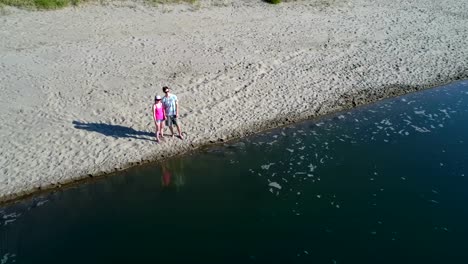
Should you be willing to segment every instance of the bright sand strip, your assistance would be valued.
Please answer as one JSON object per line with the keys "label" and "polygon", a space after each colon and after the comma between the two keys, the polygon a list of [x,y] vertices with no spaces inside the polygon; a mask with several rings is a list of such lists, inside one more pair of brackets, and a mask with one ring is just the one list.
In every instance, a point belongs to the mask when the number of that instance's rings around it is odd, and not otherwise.
{"label": "bright sand strip", "polygon": [[[88,177],[110,172],[151,160],[156,160],[190,150],[204,144],[241,136],[260,130],[354,106],[468,77],[468,0],[348,0],[317,0],[270,5],[260,1],[243,1],[237,0],[220,5],[205,4],[200,8],[181,6],[153,7],[125,2],[114,2],[106,6],[95,4],[55,11],[35,12],[13,10],[11,14],[0,16],[0,199],[4,201],[42,189]],[[153,141],[154,124],[151,115],[152,101],[163,85],[169,85],[180,100],[182,129],[187,132],[186,140],[166,138],[160,145]]]}

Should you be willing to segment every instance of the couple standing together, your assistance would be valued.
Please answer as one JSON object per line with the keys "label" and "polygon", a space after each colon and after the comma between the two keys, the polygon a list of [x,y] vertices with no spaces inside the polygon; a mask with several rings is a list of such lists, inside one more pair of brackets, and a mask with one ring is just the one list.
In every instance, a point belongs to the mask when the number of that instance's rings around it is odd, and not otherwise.
{"label": "couple standing together", "polygon": [[156,127],[156,138],[157,142],[160,142],[160,139],[164,137],[163,133],[164,125],[164,120],[167,127],[169,127],[173,137],[174,136],[173,125],[175,125],[177,129],[180,139],[184,139],[183,138],[179,123],[177,119],[179,115],[179,109],[178,100],[176,95],[170,93],[170,88],[165,85],[162,89],[165,95],[164,97],[157,95],[155,98],[155,102],[153,106],[153,116]]}

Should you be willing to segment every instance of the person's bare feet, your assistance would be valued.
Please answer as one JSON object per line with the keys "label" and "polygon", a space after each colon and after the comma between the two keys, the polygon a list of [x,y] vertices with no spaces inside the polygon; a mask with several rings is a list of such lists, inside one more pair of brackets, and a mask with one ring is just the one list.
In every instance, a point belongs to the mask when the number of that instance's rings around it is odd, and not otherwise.
{"label": "person's bare feet", "polygon": [[180,135],[179,133],[179,138],[183,140],[184,138],[181,133]]}

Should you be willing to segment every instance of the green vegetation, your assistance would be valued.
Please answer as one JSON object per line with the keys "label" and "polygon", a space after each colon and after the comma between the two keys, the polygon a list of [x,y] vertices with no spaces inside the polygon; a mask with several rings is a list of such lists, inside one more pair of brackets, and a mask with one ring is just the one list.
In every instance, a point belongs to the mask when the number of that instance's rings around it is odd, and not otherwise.
{"label": "green vegetation", "polygon": [[[89,0],[0,0],[0,12],[3,6],[12,6],[25,9],[33,9],[44,10],[57,9],[72,5],[77,6],[80,2],[91,1]],[[155,4],[176,4],[181,3],[196,4],[198,0],[144,0],[147,2]],[[274,4],[278,4],[284,1],[289,1],[287,0],[262,0],[268,3]]]}
{"label": "green vegetation", "polygon": [[148,1],[157,4],[169,4],[186,3],[193,4],[198,1],[196,0],[146,0]]}
{"label": "green vegetation", "polygon": [[[68,6],[72,5],[76,6],[81,2],[90,1],[88,0],[0,0],[0,10],[4,6],[12,6],[25,9],[33,9],[46,10],[62,8]],[[173,4],[184,3],[195,4],[198,0],[144,0],[150,3],[157,4]]]}
{"label": "green vegetation", "polygon": [[0,5],[6,5],[29,9],[56,9],[65,7],[71,5],[77,5],[81,1],[79,0],[0,0]]}
{"label": "green vegetation", "polygon": [[263,0],[266,2],[272,4],[278,4],[282,2],[281,0]]}

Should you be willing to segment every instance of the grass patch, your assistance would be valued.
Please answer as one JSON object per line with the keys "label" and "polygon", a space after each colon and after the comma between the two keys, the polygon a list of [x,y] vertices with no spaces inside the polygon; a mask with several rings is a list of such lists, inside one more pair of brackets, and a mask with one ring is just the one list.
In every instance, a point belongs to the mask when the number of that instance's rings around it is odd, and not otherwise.
{"label": "grass patch", "polygon": [[150,0],[148,1],[157,4],[175,4],[186,3],[193,4],[197,2],[197,0]]}
{"label": "grass patch", "polygon": [[[89,1],[91,0],[0,0],[0,10],[4,6],[12,6],[24,9],[50,10],[57,9],[69,6],[76,6],[80,4],[78,3]],[[193,4],[197,3],[197,0],[144,0],[147,2],[155,4],[179,4],[184,3]]]}
{"label": "grass patch", "polygon": [[0,0],[0,4],[3,5],[13,6],[15,7],[27,9],[40,9],[44,10],[53,9],[57,9],[72,5],[78,5],[80,1],[81,0]]}
{"label": "grass patch", "polygon": [[281,0],[263,0],[266,2],[272,4],[279,4],[283,1]]}

